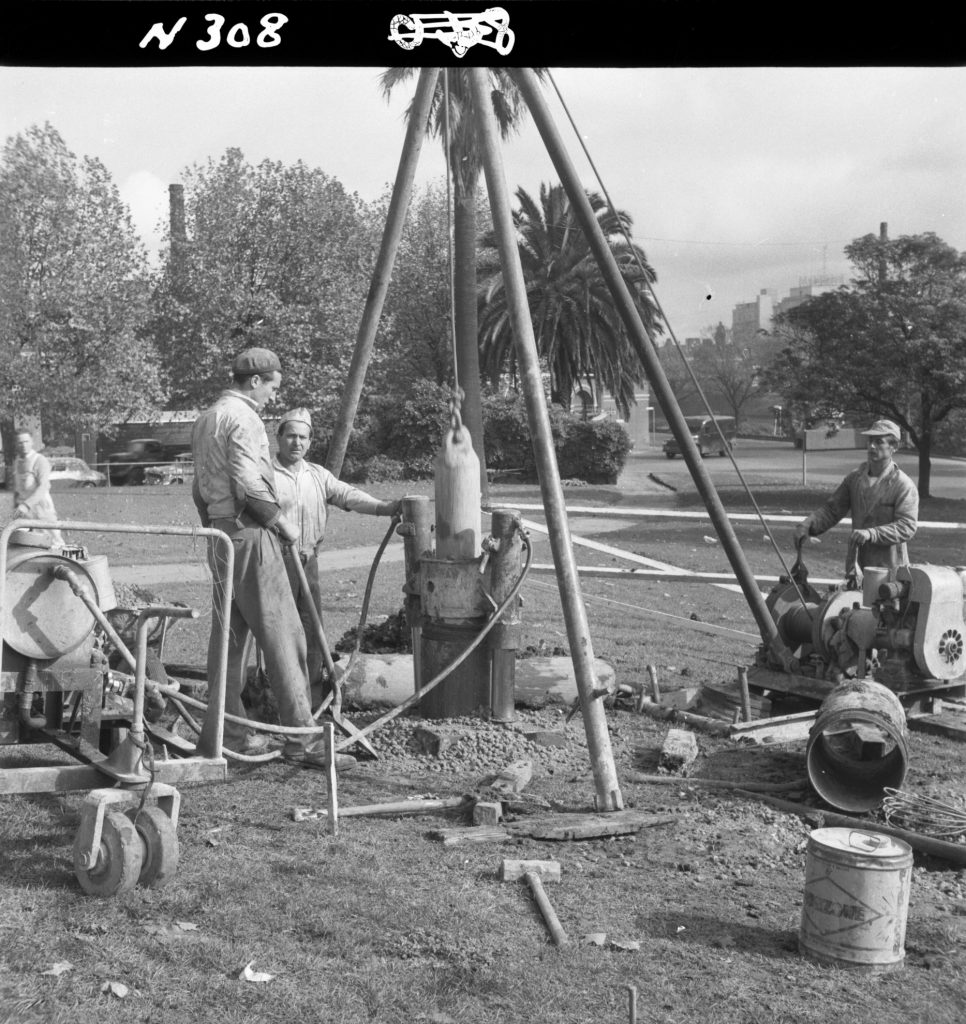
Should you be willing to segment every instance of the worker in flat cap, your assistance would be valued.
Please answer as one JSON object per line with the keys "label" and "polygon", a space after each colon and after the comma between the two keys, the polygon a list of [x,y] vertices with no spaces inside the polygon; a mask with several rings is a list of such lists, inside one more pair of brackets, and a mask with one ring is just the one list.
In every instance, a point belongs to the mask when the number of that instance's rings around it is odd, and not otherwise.
{"label": "worker in flat cap", "polygon": [[[284,514],[278,497],[267,434],[259,412],[278,395],[282,377],[280,360],[266,348],[249,348],[236,354],[231,366],[232,384],[195,422],[191,438],[195,469],[193,496],[203,525],[219,529],[229,536],[234,549],[233,592],[232,596],[225,712],[242,719],[248,718],[241,697],[246,679],[246,644],[251,633],[260,648],[283,726],[314,728],[310,699],[306,643],[281,546],[299,542],[298,526]],[[267,736],[225,719],[225,747],[243,754],[262,753],[268,746]],[[324,741],[289,733],[282,755],[295,762],[323,766],[325,762]],[[220,610],[225,574],[224,556],[219,546],[211,543],[209,557],[214,580],[214,616]],[[217,621],[213,621],[208,653],[208,679],[216,678],[220,649],[220,632]],[[344,768],[355,762],[349,755],[337,755],[337,767]]]}
{"label": "worker in flat cap", "polygon": [[327,469],[306,459],[313,436],[311,415],[308,409],[301,407],[288,410],[280,419],[277,432],[277,452],[273,462],[276,489],[283,516],[296,527],[298,538],[291,550],[291,556],[301,558],[310,592],[305,595],[295,566],[288,562],[290,578],[308,641],[308,666],[314,701],[322,697],[324,666],[323,656],[307,602],[312,600],[321,620],[322,616],[321,586],[318,557],[324,541],[329,505],[348,511],[374,516],[393,516],[401,510],[401,499],[382,500],[341,481]]}
{"label": "worker in flat cap", "polygon": [[915,535],[918,524],[919,496],[915,483],[892,461],[900,443],[900,428],[889,419],[878,419],[862,434],[868,439],[866,463],[848,474],[825,503],[795,527],[795,537],[799,546],[807,537],[821,535],[847,515],[851,514],[852,528],[846,562],[846,576],[851,587],[860,587],[863,569],[870,566],[895,567],[909,564],[907,544]]}

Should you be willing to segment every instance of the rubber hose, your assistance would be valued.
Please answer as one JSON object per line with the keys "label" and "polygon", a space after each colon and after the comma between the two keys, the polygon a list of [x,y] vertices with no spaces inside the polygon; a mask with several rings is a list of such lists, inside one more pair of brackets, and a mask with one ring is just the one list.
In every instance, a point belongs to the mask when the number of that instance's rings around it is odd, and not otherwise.
{"label": "rubber hose", "polygon": [[[526,559],[520,575],[510,592],[486,624],[455,660],[412,696],[337,746],[336,751],[342,751],[352,746],[361,738],[387,723],[418,702],[466,660],[492,630],[517,596],[532,564],[533,550],[527,534],[523,534],[522,540],[526,550]],[[310,727],[299,727],[272,725],[233,715],[225,712],[224,719],[233,723],[243,725],[253,730],[282,735],[318,735],[325,731],[326,726]],[[179,691],[159,684],[159,690],[171,699],[187,722],[199,734],[201,729],[181,706],[181,702],[207,712],[208,705]],[[224,749],[226,753],[239,760],[258,762],[272,760],[281,754],[277,752],[261,755],[244,755]]]}
{"label": "rubber hose", "polygon": [[532,546],[525,532],[522,538],[527,553],[525,564],[518,579],[507,596],[487,623],[454,661],[410,697],[359,731],[352,737],[336,745],[336,751],[342,751],[350,747],[361,738],[374,731],[417,703],[466,660],[469,656],[482,642],[516,598],[529,571],[533,556]]}

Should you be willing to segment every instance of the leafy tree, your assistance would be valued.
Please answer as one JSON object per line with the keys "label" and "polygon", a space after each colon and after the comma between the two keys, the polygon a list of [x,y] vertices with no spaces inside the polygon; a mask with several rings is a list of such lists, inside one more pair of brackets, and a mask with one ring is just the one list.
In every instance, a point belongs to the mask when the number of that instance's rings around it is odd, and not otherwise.
{"label": "leafy tree", "polygon": [[683,407],[698,395],[698,390],[685,362],[685,357],[691,366],[691,359],[687,352],[687,348],[682,343],[682,352],[670,339],[658,349],[658,356],[671,389],[677,400],[678,404]]}
{"label": "leafy tree", "polygon": [[741,347],[729,344],[708,343],[698,350],[693,360],[693,368],[714,409],[732,414],[738,428],[747,409],[759,398],[770,393],[766,370],[777,354],[777,343],[770,338],[760,337],[749,345]]}
{"label": "leafy tree", "polygon": [[[538,202],[522,187],[515,192],[519,206],[512,212],[538,352],[550,375],[551,402],[569,409],[574,384],[584,378],[593,378],[612,395],[625,418],[634,399],[635,386],[645,381],[644,369],[631,344],[604,277],[562,186],[541,184]],[[494,386],[505,372],[515,377],[516,360],[503,273],[498,268],[497,241],[492,232],[484,236],[485,260],[491,272],[481,288],[481,352],[486,371]],[[619,265],[645,325],[659,333],[658,315],[646,289],[656,276],[640,246],[628,246],[623,233],[630,234],[631,216],[622,210],[613,214],[599,194],[588,193],[589,202]]]}
{"label": "leafy tree", "polygon": [[256,167],[246,162],[241,151],[232,147],[217,161],[190,168],[183,173],[187,243],[175,246],[157,291],[153,328],[164,356],[176,402],[190,406],[207,403],[228,381],[227,368],[235,351],[249,345],[265,345],[277,351],[283,365],[282,403],[288,406],[299,404],[334,417],[366,293],[372,261],[372,236],[361,201],[324,172],[299,162],[289,167],[266,159]]}
{"label": "leafy tree", "polygon": [[[405,222],[383,311],[383,336],[374,352],[367,376],[367,393],[389,394],[408,389],[417,380],[430,380],[439,385],[452,383],[452,358],[451,303],[447,238],[448,224],[445,186],[438,183],[414,190]],[[385,223],[390,197],[385,195],[369,211],[376,232]]]}
{"label": "leafy tree", "polygon": [[0,382],[3,414],[9,426],[15,418],[40,413],[46,436],[71,438],[77,426],[96,432],[112,422],[156,411],[164,397],[156,351],[140,331],[147,309],[148,287],[146,255],[106,168],[93,157],[76,158],[52,124],[46,123],[7,140],[0,161]]}
{"label": "leafy tree", "polygon": [[936,429],[954,410],[966,408],[966,258],[932,233],[888,239],[869,234],[852,242],[844,250],[858,273],[849,286],[810,299],[779,319],[778,329],[788,342],[769,375],[791,402],[807,403],[809,396],[819,395],[839,408],[886,416],[904,428],[918,449],[918,484],[921,497],[930,497],[930,458]]}
{"label": "leafy tree", "polygon": [[[430,132],[447,143],[445,131],[448,123],[449,133],[447,156],[453,181],[453,209],[454,312],[459,385],[465,394],[462,415],[480,459],[482,493],[487,494],[480,384],[477,309],[477,195],[482,166],[482,154],[479,147],[468,71],[451,68],[439,76],[431,108]],[[496,121],[505,139],[521,124],[524,107],[518,90],[506,70],[491,68],[489,72],[492,87],[491,96]],[[412,79],[418,71],[412,67],[387,68],[380,78],[383,91],[387,98],[397,86]],[[544,69],[535,69],[538,75],[544,75]]]}

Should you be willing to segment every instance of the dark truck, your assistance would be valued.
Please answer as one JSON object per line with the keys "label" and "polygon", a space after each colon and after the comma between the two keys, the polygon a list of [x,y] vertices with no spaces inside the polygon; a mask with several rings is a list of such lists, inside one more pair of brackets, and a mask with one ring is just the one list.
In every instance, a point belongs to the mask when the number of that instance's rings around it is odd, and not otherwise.
{"label": "dark truck", "polygon": [[177,456],[185,453],[185,447],[166,445],[155,438],[140,438],[128,441],[124,449],[108,455],[107,460],[108,479],[112,485],[141,484],[145,483],[145,472],[149,467],[173,462]]}

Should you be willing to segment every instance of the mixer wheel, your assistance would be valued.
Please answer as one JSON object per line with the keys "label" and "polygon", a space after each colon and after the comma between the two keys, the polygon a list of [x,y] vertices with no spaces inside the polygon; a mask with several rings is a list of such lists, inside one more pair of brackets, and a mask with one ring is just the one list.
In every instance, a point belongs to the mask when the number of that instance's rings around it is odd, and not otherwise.
{"label": "mixer wheel", "polygon": [[79,849],[80,833],[74,843],[74,862],[75,874],[84,892],[90,895],[107,897],[132,890],[137,883],[142,869],[144,846],[134,825],[124,813],[116,810],[105,814],[102,828],[100,844],[96,862],[92,868],[83,868],[81,860],[87,849]]}
{"label": "mixer wheel", "polygon": [[158,806],[146,806],[139,813],[133,808],[127,811],[126,815],[133,823],[143,846],[143,860],[138,881],[140,885],[147,887],[160,887],[166,884],[176,872],[179,858],[179,844],[175,827],[166,813]]}

